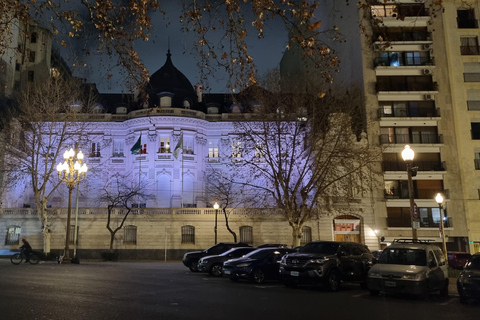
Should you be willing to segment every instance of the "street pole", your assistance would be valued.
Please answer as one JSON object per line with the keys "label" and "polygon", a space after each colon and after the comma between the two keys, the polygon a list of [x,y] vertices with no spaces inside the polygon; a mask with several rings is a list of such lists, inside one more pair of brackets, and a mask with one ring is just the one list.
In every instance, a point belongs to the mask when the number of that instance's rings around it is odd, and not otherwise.
{"label": "street pole", "polygon": [[69,193],[68,206],[67,217],[66,236],[64,253],[64,257],[62,261],[62,263],[71,263],[70,257],[69,254],[69,243],[70,235],[71,215],[71,206],[72,196],[73,186],[70,184],[66,184],[68,185]]}
{"label": "street pole", "polygon": [[435,199],[439,207],[440,213],[440,229],[442,241],[442,247],[443,253],[448,265],[447,253],[446,240],[445,236],[444,223],[444,212],[442,207],[443,201],[444,200],[442,195],[439,193],[438,193]]}
{"label": "street pole", "polygon": [[414,157],[414,151],[407,144],[402,152],[402,156],[406,164],[407,172],[408,184],[408,188],[410,207],[410,213],[412,232],[412,239],[417,241],[417,221],[415,216],[416,214],[415,209],[413,184],[412,175],[412,165]]}
{"label": "street pole", "polygon": [[219,206],[217,202],[216,201],[214,205],[215,213],[215,221],[214,232],[215,240],[215,244],[217,244],[217,226],[218,212]]}

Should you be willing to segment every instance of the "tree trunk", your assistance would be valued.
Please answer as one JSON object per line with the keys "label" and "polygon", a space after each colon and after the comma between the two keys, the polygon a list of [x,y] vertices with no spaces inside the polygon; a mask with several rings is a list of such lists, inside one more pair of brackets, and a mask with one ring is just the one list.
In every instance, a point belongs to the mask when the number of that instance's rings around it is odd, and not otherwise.
{"label": "tree trunk", "polygon": [[300,244],[302,236],[302,225],[295,224],[291,224],[292,228],[292,248],[299,246],[300,246]]}
{"label": "tree trunk", "polygon": [[234,241],[235,242],[237,242],[237,236],[235,232],[229,227],[228,216],[226,212],[225,208],[221,211],[223,211],[225,219],[226,227],[228,231],[232,234]]}
{"label": "tree trunk", "polygon": [[110,244],[109,248],[110,252],[113,252],[113,245],[115,236],[115,232],[110,232],[111,234],[110,240]]}

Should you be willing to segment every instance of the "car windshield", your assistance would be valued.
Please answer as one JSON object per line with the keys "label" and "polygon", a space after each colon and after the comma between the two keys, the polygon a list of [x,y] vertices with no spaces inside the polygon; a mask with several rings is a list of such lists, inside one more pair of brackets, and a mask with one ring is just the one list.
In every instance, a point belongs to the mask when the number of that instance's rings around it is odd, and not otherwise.
{"label": "car windshield", "polygon": [[301,253],[318,253],[325,254],[329,255],[334,254],[337,252],[339,245],[338,243],[316,242],[312,243],[307,244],[298,251]]}
{"label": "car windshield", "polygon": [[386,248],[380,256],[378,262],[380,264],[391,264],[406,265],[427,266],[426,250],[418,249],[392,248]]}
{"label": "car windshield", "polygon": [[256,250],[254,251],[253,251],[244,256],[244,258],[257,259],[262,259],[267,256],[273,251],[271,250]]}
{"label": "car windshield", "polygon": [[466,264],[465,269],[470,270],[480,270],[480,256],[475,256],[477,257],[472,257],[468,263]]}
{"label": "car windshield", "polygon": [[220,256],[225,256],[231,253],[232,252],[236,251],[238,248],[234,248],[227,250],[227,251],[220,254]]}

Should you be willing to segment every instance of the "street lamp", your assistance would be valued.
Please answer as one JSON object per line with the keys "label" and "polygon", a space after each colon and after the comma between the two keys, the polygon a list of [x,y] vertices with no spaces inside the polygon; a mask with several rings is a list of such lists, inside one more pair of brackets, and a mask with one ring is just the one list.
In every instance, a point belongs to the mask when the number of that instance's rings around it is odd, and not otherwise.
{"label": "street lamp", "polygon": [[217,221],[219,205],[216,201],[215,204],[213,206],[215,210],[215,224],[214,228],[215,240],[215,244],[217,244]]}
{"label": "street lamp", "polygon": [[[79,151],[77,155],[72,147],[70,150],[65,151],[64,156],[65,162],[57,165],[58,176],[61,181],[65,182],[69,190],[68,208],[67,219],[66,236],[63,263],[70,263],[69,249],[70,227],[71,213],[72,191],[77,184],[83,180],[88,169],[85,163],[83,165],[81,164],[84,157],[82,151]],[[76,155],[77,161],[73,162]]]}
{"label": "street lamp", "polygon": [[442,209],[442,206],[444,199],[440,192],[438,193],[435,198],[436,201],[439,207],[440,213],[440,230],[442,239],[443,251],[445,257],[447,257],[447,251],[445,238],[444,221],[444,213]]}
{"label": "street lamp", "polygon": [[408,183],[408,188],[410,204],[410,212],[412,232],[412,236],[413,240],[417,240],[417,229],[415,215],[416,214],[414,206],[413,182],[412,177],[412,165],[414,157],[414,151],[407,144],[402,152],[402,157],[406,164],[407,169]]}

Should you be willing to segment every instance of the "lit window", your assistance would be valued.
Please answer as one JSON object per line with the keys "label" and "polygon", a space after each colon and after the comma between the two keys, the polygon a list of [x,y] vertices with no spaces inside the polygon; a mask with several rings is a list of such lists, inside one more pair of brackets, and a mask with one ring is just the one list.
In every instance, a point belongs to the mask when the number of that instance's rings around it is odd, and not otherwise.
{"label": "lit window", "polygon": [[242,157],[242,153],[241,142],[237,141],[232,141],[232,158],[240,158]]}
{"label": "lit window", "polygon": [[161,137],[160,140],[160,144],[159,151],[157,152],[162,153],[170,153],[170,137]]}
{"label": "lit window", "polygon": [[124,157],[124,141],[122,140],[116,140],[114,141],[113,152],[113,157]]}
{"label": "lit window", "polygon": [[21,227],[17,226],[10,226],[8,227],[7,228],[6,238],[5,241],[5,245],[18,245],[19,243],[20,235],[21,231]]}

